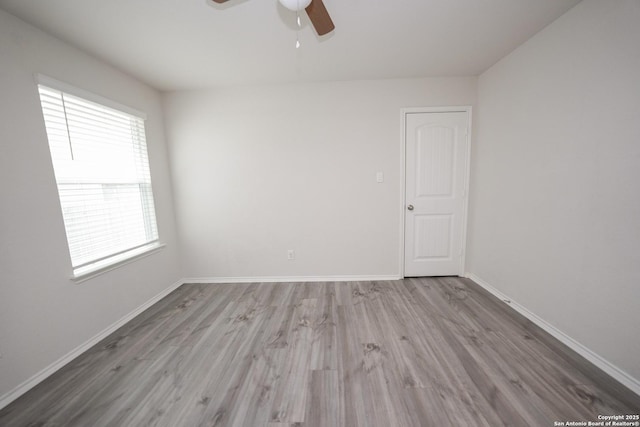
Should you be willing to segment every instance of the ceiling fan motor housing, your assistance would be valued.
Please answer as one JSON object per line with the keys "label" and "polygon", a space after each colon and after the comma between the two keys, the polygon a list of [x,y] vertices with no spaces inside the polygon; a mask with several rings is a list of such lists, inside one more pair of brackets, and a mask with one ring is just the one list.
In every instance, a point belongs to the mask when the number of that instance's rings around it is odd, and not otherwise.
{"label": "ceiling fan motor housing", "polygon": [[300,11],[306,8],[311,2],[311,0],[279,0],[280,3],[286,8],[293,11]]}

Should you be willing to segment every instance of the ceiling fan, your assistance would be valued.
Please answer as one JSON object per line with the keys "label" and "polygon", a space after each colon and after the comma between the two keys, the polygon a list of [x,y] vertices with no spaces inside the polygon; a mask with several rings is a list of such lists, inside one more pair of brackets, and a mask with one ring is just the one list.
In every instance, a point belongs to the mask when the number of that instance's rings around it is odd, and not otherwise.
{"label": "ceiling fan", "polygon": [[[282,5],[288,9],[295,11],[305,10],[317,33],[320,36],[324,35],[332,31],[335,27],[327,10],[322,1],[323,0],[278,0]],[[212,0],[215,2],[221,4],[226,2],[229,0]]]}

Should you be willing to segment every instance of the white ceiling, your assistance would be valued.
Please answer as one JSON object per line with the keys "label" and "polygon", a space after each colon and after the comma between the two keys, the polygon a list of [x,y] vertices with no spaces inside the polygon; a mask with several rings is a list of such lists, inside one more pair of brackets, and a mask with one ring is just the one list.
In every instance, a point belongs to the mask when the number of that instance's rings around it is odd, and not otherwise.
{"label": "white ceiling", "polygon": [[324,37],[317,37],[304,12],[299,33],[301,48],[295,49],[296,34],[295,15],[280,5],[277,0],[230,0],[222,6],[207,0],[0,0],[0,8],[67,42],[108,62],[160,90],[192,89],[244,84],[264,84],[337,80],[478,75],[580,1],[578,0],[323,0],[336,26],[335,31]]}

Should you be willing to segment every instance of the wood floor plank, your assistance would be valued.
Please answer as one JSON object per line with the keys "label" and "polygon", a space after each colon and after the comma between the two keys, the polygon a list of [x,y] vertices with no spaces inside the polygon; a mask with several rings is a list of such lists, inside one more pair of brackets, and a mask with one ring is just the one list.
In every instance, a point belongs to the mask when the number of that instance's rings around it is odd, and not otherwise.
{"label": "wood floor plank", "polygon": [[327,286],[318,287],[321,291],[317,299],[317,305],[314,316],[312,318],[313,329],[310,370],[334,370],[338,369],[338,357],[337,336],[336,332],[337,324],[337,303],[333,287]]}
{"label": "wood floor plank", "polygon": [[397,281],[365,282],[208,284],[185,284],[1,411],[0,423],[3,427],[52,426],[157,426],[161,427],[224,426],[308,427],[313,426],[370,427],[479,426],[550,426],[556,421],[596,421],[599,414],[639,414],[640,398],[466,278],[414,278]]}
{"label": "wood floor plank", "polygon": [[339,387],[339,378],[337,370],[312,370],[311,374],[308,398],[309,402],[306,406],[305,427],[339,427],[344,425],[344,417]]}
{"label": "wood floor plank", "polygon": [[[192,425],[223,426],[229,422],[238,391],[243,381],[245,381],[255,354],[262,340],[262,335],[273,311],[259,305],[256,300],[245,294],[240,299],[230,317],[230,322],[219,331],[220,338],[214,346],[208,346],[213,350],[206,364],[210,369],[208,374],[202,378],[201,399],[200,411],[192,411],[183,422]],[[203,371],[195,369],[196,373]]]}
{"label": "wood floor plank", "polygon": [[311,353],[313,338],[313,325],[314,313],[317,303],[317,299],[302,299],[295,308],[293,314],[294,318],[288,336],[287,358],[282,376],[277,384],[270,422],[303,422],[306,408],[311,369]]}
{"label": "wood floor plank", "polygon": [[[364,375],[361,344],[354,327],[343,327],[338,329],[338,346],[340,357],[338,361],[338,367],[340,393],[344,409],[344,426],[365,426],[376,425],[370,422],[365,406],[364,391]],[[355,325],[355,317],[352,305],[344,305],[337,307],[338,325]]]}

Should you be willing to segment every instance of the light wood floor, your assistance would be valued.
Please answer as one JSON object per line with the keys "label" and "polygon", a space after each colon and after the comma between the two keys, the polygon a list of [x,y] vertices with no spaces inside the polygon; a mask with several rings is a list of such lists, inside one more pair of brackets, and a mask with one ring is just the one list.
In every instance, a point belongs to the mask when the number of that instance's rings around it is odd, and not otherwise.
{"label": "light wood floor", "polygon": [[597,421],[597,415],[637,414],[640,410],[640,398],[619,385],[467,279],[437,278],[381,282],[184,285],[0,412],[1,426],[265,426],[270,427],[307,426],[553,426],[555,421]]}

